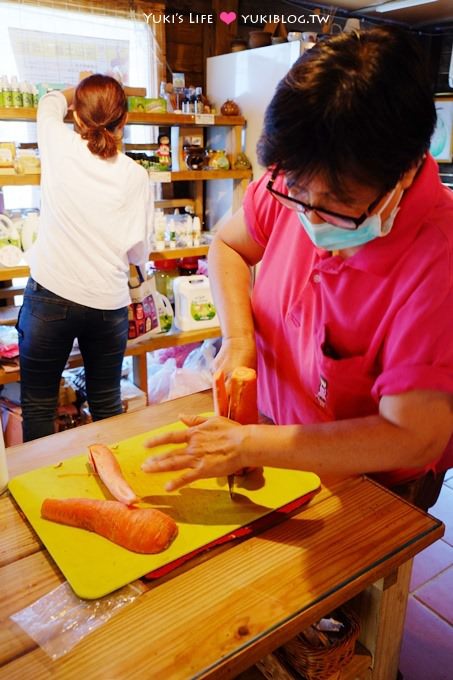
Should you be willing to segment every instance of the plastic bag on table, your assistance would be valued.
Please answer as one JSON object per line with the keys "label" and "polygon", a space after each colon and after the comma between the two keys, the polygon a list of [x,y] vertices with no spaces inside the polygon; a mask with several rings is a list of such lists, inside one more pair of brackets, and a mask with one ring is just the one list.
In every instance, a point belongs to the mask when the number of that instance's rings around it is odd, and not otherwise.
{"label": "plastic bag on table", "polygon": [[212,383],[212,363],[216,352],[215,339],[204,340],[204,342],[187,356],[182,368],[178,368],[175,358],[168,359],[163,365],[155,364],[149,365],[148,376],[148,403],[158,403],[190,394],[210,388]]}
{"label": "plastic bag on table", "polygon": [[135,601],[148,588],[140,581],[136,581],[112,593],[97,600],[82,600],[72,590],[67,582],[62,584],[29,606],[9,617],[18,625],[53,659],[57,659],[71,650],[76,644],[90,633],[105,623],[121,609]]}
{"label": "plastic bag on table", "polygon": [[183,366],[184,369],[203,374],[205,377],[211,384],[212,374],[212,366],[214,358],[217,352],[216,347],[217,339],[207,339],[197,348],[190,353],[185,360]]}

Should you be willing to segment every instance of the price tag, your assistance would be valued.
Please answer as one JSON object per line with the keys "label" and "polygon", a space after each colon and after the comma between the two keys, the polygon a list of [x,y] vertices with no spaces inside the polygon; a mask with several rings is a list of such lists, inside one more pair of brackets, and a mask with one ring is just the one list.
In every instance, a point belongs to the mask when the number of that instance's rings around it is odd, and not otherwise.
{"label": "price tag", "polygon": [[171,172],[165,171],[148,171],[148,173],[150,181],[160,183],[167,183],[171,182]]}
{"label": "price tag", "polygon": [[214,125],[215,123],[215,118],[214,114],[195,114],[195,122],[196,124],[205,125]]}

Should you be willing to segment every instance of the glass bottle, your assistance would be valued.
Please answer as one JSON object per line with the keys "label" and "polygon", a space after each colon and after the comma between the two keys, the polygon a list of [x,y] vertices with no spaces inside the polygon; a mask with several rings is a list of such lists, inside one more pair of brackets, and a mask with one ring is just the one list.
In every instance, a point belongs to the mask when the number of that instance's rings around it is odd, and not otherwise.
{"label": "glass bottle", "polygon": [[204,110],[204,106],[202,96],[202,88],[198,86],[195,90],[194,112],[197,114],[202,114]]}
{"label": "glass bottle", "polygon": [[172,305],[174,305],[174,299],[173,282],[175,278],[179,276],[178,259],[165,259],[163,260],[157,260],[153,262],[156,287],[159,292],[167,297]]}

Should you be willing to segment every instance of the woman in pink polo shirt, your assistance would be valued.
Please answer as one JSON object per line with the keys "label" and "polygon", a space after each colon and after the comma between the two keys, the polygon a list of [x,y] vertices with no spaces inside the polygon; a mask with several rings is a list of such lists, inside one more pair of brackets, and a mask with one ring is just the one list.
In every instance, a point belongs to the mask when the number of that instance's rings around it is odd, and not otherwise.
{"label": "woman in pink polo shirt", "polygon": [[[259,410],[274,424],[241,426],[225,418],[185,418],[189,430],[150,441],[150,446],[169,441],[187,443],[187,448],[145,462],[148,471],[190,469],[169,486],[177,488],[195,479],[232,473],[240,467],[265,465],[314,471],[324,478],[369,473],[394,489],[418,479],[433,482],[434,496],[453,454],[453,195],[439,180],[437,165],[428,152],[436,118],[429,79],[422,55],[409,35],[399,29],[382,27],[358,33],[344,34],[322,41],[300,58],[279,85],[268,108],[259,147],[260,161],[269,169],[263,178],[249,186],[242,209],[218,233],[209,254],[210,276],[222,327],[223,345],[216,364],[227,372],[240,364],[258,368]],[[260,269],[250,296],[250,267],[259,263]],[[411,497],[427,508],[434,500],[427,497],[426,484],[421,498]]]}

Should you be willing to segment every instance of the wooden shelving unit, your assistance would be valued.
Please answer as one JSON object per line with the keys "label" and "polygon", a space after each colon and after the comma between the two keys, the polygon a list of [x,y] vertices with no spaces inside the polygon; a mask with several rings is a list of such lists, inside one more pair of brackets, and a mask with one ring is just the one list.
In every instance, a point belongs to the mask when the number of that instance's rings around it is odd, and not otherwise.
{"label": "wooden shelving unit", "polygon": [[[251,170],[189,170],[184,168],[162,176],[165,181],[176,182],[184,181],[192,183],[193,196],[189,198],[175,198],[165,199],[156,202],[156,207],[180,207],[191,203],[197,215],[203,214],[203,182],[215,180],[234,180],[235,186],[233,211],[239,207],[245,189],[252,176]],[[194,114],[155,114],[136,112],[128,112],[128,125],[151,125],[161,127],[178,127],[182,134],[195,128],[227,127],[232,129],[231,159],[233,163],[241,147],[242,131],[247,121],[241,116],[228,116],[216,115],[211,118],[199,117]],[[147,391],[147,375],[146,354],[153,350],[200,341],[220,336],[220,328],[214,328],[198,331],[180,332],[158,335],[145,342],[141,342],[128,346],[125,354],[133,357],[134,381],[142,390]],[[7,301],[7,305],[0,308],[0,324],[15,325],[17,318],[18,308],[10,304],[13,294],[8,291],[13,289],[14,279],[26,277],[30,274],[28,267],[24,266],[0,269],[0,281],[8,281],[10,285],[3,296]],[[168,259],[207,255],[209,245],[202,245],[194,248],[181,248],[150,252],[149,260]],[[36,108],[0,108],[0,121],[36,122]],[[40,173],[26,174],[21,175],[8,172],[0,175],[0,186],[25,185],[40,185]],[[6,373],[0,369],[0,385],[21,379],[19,373]],[[82,365],[81,355],[73,355],[69,361],[70,367]],[[73,121],[72,111],[65,118],[67,123]],[[159,181],[157,173],[153,173],[153,181]],[[0,288],[0,300],[3,295]]]}

